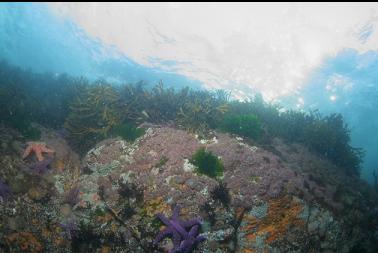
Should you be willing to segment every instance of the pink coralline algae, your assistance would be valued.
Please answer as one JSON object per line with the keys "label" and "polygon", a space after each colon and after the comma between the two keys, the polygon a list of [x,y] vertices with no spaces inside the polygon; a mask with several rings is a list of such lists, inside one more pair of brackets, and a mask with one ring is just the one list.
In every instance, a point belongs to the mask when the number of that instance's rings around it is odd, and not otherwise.
{"label": "pink coralline algae", "polygon": [[303,178],[292,170],[284,166],[279,157],[269,152],[262,149],[252,147],[245,144],[241,143],[225,134],[218,134],[218,143],[209,145],[208,148],[215,154],[221,157],[222,161],[225,166],[225,175],[224,179],[228,186],[234,193],[234,195],[240,195],[239,199],[234,200],[251,206],[254,196],[266,198],[274,198],[286,193],[299,193],[303,187]]}
{"label": "pink coralline algae", "polygon": [[184,131],[167,128],[155,128],[152,135],[142,141],[138,149],[135,154],[134,158],[139,170],[150,170],[154,165],[159,163],[163,159],[167,160],[164,167],[174,169],[183,167],[184,159],[189,159],[192,155],[200,146],[197,139],[193,136],[188,134]]}

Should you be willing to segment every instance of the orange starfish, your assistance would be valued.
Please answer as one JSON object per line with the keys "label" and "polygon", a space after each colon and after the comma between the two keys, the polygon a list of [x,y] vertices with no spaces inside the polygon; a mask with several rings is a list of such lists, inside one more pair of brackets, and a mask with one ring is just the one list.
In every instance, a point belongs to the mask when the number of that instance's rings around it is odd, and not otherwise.
{"label": "orange starfish", "polygon": [[42,142],[28,142],[28,147],[26,148],[22,157],[24,159],[32,153],[34,152],[37,157],[38,162],[39,161],[43,161],[44,159],[42,153],[55,153],[55,151],[46,147],[46,144]]}

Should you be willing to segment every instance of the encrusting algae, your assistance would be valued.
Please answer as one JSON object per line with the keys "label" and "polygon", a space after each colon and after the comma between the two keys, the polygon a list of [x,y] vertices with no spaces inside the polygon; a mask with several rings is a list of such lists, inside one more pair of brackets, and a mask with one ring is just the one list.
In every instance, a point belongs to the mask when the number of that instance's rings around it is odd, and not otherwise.
{"label": "encrusting algae", "polygon": [[251,242],[256,242],[256,238],[257,236],[265,238],[265,243],[270,244],[276,241],[284,238],[290,226],[291,227],[297,227],[300,229],[304,229],[304,221],[298,217],[302,211],[304,207],[299,201],[292,197],[286,195],[286,196],[276,199],[272,199],[268,201],[268,210],[266,216],[260,219],[250,215],[245,215],[244,218],[247,224],[243,226],[240,229],[246,233],[246,238]]}
{"label": "encrusting algae", "polygon": [[18,252],[35,253],[39,253],[43,251],[43,249],[42,245],[31,232],[17,232],[11,234],[6,237],[6,242],[11,250],[13,251],[11,252]]}

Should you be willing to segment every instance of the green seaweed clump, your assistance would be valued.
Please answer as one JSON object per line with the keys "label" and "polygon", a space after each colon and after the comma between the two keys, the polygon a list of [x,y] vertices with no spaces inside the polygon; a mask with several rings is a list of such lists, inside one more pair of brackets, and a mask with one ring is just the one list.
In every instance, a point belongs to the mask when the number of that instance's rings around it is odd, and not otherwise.
{"label": "green seaweed clump", "polygon": [[250,138],[254,139],[258,139],[261,135],[262,131],[261,124],[259,118],[254,114],[245,114],[239,115],[227,114],[224,118],[222,124],[222,130],[232,133],[237,134],[241,136]]}
{"label": "green seaweed clump", "polygon": [[114,127],[113,126],[112,133],[114,135],[119,136],[123,139],[129,142],[134,142],[136,139],[145,134],[145,129],[143,128],[138,128],[132,124],[130,123],[123,123],[125,124],[118,125]]}
{"label": "green seaweed clump", "polygon": [[191,163],[196,166],[196,171],[197,173],[206,175],[213,178],[222,177],[223,175],[224,168],[223,164],[220,159],[219,159],[210,152],[206,151],[205,148],[202,147],[194,154],[190,160]]}

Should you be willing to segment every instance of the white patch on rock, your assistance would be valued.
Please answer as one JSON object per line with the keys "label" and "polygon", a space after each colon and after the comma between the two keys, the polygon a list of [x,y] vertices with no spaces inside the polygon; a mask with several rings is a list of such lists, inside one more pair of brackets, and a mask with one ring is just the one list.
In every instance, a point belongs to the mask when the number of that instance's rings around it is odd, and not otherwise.
{"label": "white patch on rock", "polygon": [[156,176],[157,175],[159,174],[159,168],[158,167],[154,167],[151,171],[151,174]]}
{"label": "white patch on rock", "polygon": [[193,172],[195,168],[195,166],[194,165],[190,163],[188,159],[184,159],[183,170],[186,172]]}
{"label": "white patch on rock", "polygon": [[153,132],[153,128],[148,128],[145,132],[144,136],[141,137],[144,137],[142,138],[147,137],[152,135],[154,131]]}
{"label": "white patch on rock", "polygon": [[256,152],[258,149],[258,147],[256,146],[251,146],[247,144],[240,142],[237,143],[240,145],[246,147],[252,151],[252,152]]}
{"label": "white patch on rock", "polygon": [[205,188],[201,190],[201,194],[205,195],[203,196],[208,196],[209,194],[207,185]]}
{"label": "white patch on rock", "polygon": [[148,155],[150,155],[152,157],[157,157],[158,155],[158,153],[156,151],[152,150],[151,149],[148,153]]}
{"label": "white patch on rock", "polygon": [[55,187],[59,193],[59,194],[63,194],[64,192],[64,181],[65,179],[63,175],[56,175],[54,176],[55,180]]}
{"label": "white patch on rock", "polygon": [[172,204],[173,202],[173,198],[171,197],[170,196],[166,202],[168,204]]}
{"label": "white patch on rock", "polygon": [[119,158],[119,160],[124,162],[128,164],[130,164],[134,162],[133,157],[127,154],[123,155],[122,154]]}
{"label": "white patch on rock", "polygon": [[171,175],[167,177],[166,177],[165,181],[167,185],[168,184],[169,185],[172,179],[173,178],[176,176]]}
{"label": "white patch on rock", "polygon": [[218,143],[218,139],[215,137],[213,137],[213,143],[216,144]]}
{"label": "white patch on rock", "polygon": [[118,168],[121,164],[119,161],[115,160],[114,159],[111,163],[103,164],[96,163],[89,167],[91,171],[98,174],[102,176],[106,176],[107,175],[112,171]]}
{"label": "white patch on rock", "polygon": [[205,139],[200,140],[198,141],[202,144],[216,144],[218,143],[218,139],[214,136],[213,138],[209,140]]}
{"label": "white patch on rock", "polygon": [[135,173],[131,171],[128,171],[125,173],[120,174],[120,179],[121,179],[123,184],[132,183],[135,177]]}
{"label": "white patch on rock", "polygon": [[250,149],[252,152],[256,152],[258,149],[258,147],[257,146],[254,146],[250,147]]}
{"label": "white patch on rock", "polygon": [[94,155],[96,157],[100,155],[101,154],[101,150],[106,146],[103,145],[101,146],[96,148],[92,148],[90,151],[89,150],[87,154],[90,155]]}

